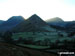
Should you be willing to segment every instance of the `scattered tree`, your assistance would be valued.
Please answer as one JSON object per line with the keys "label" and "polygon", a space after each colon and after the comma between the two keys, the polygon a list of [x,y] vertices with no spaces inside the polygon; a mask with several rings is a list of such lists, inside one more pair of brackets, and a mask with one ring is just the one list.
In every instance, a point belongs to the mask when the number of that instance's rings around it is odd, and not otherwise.
{"label": "scattered tree", "polygon": [[22,43],[23,41],[22,37],[19,37],[18,41],[17,39],[17,43]]}
{"label": "scattered tree", "polygon": [[4,41],[8,43],[14,43],[12,37],[12,32],[8,31],[6,31],[3,36]]}

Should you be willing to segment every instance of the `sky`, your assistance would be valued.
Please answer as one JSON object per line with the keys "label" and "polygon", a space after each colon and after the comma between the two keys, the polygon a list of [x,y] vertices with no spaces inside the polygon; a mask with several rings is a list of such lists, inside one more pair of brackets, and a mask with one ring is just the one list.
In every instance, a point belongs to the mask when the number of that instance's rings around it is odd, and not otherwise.
{"label": "sky", "polygon": [[26,19],[30,17],[31,15],[36,14],[42,18],[44,20],[45,20],[55,17],[59,17],[63,19],[65,21],[70,21],[75,20],[75,0],[0,0],[0,20],[6,20],[13,16],[20,16],[20,15],[24,17]]}

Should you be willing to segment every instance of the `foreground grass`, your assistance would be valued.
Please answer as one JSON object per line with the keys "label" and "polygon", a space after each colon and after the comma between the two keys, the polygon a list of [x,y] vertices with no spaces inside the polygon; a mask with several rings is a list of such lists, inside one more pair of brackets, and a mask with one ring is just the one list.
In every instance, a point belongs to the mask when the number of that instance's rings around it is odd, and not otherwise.
{"label": "foreground grass", "polygon": [[0,43],[0,56],[57,56],[57,54],[44,52],[43,51],[35,50],[24,47],[22,47],[10,44],[6,43]]}

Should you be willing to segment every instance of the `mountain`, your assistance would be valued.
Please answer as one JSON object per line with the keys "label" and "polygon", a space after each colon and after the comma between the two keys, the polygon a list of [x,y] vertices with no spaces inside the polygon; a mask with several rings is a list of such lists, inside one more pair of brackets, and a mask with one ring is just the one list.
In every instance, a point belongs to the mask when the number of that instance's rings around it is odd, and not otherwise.
{"label": "mountain", "polygon": [[35,14],[33,15],[30,17],[29,17],[27,21],[36,26],[37,27],[38,26],[39,27],[47,25],[47,23],[41,19],[38,15]]}
{"label": "mountain", "polygon": [[75,21],[69,21],[68,23],[67,21],[66,27],[66,31],[69,32],[75,32]]}
{"label": "mountain", "polygon": [[54,17],[56,18],[53,18],[46,20],[47,23],[54,28],[60,30],[65,30],[65,26],[67,23],[60,18],[58,17]]}
{"label": "mountain", "polygon": [[13,32],[26,32],[30,31],[29,32],[35,31],[39,32],[37,31],[50,31],[55,30],[49,26],[46,22],[41,19],[38,15],[35,14],[33,15],[23,22],[17,25],[13,30]]}
{"label": "mountain", "polygon": [[64,22],[61,18],[57,17],[49,19],[45,22],[50,22],[48,23],[53,22]]}
{"label": "mountain", "polygon": [[9,30],[14,27],[18,24],[25,20],[22,16],[12,16],[12,17],[7,20],[8,21],[3,22],[0,26],[0,32],[4,32],[8,30]]}
{"label": "mountain", "polygon": [[1,20],[0,20],[0,25],[5,21]]}
{"label": "mountain", "polygon": [[65,27],[66,23],[66,22],[61,19],[62,18],[56,17],[54,18],[52,18],[45,21],[50,25],[58,26],[61,27]]}
{"label": "mountain", "polygon": [[4,26],[10,26],[15,25],[19,23],[21,23],[19,22],[26,20],[21,16],[13,16],[10,18],[1,25]]}

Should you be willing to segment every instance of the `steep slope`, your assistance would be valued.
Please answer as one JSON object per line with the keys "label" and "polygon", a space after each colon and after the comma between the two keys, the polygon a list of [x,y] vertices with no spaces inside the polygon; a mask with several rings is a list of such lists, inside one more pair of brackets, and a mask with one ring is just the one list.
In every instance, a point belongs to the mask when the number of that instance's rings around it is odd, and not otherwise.
{"label": "steep slope", "polygon": [[50,26],[45,22],[38,16],[35,14],[33,15],[23,22],[16,26],[13,30],[15,32],[24,32],[28,31],[26,32],[30,31],[28,32],[33,31],[50,31],[51,29],[54,30],[52,27],[50,30]]}
{"label": "steep slope", "polygon": [[0,32],[4,32],[8,30],[11,30],[11,28],[15,27],[15,26],[25,20],[22,16],[14,16],[10,18],[6,21],[4,22],[0,25]]}
{"label": "steep slope", "polygon": [[[33,15],[32,16],[28,18],[28,22],[29,21],[33,24],[37,25],[41,27],[42,26],[48,25],[37,15],[35,14]],[[40,24],[41,25],[39,25],[39,24]]]}

